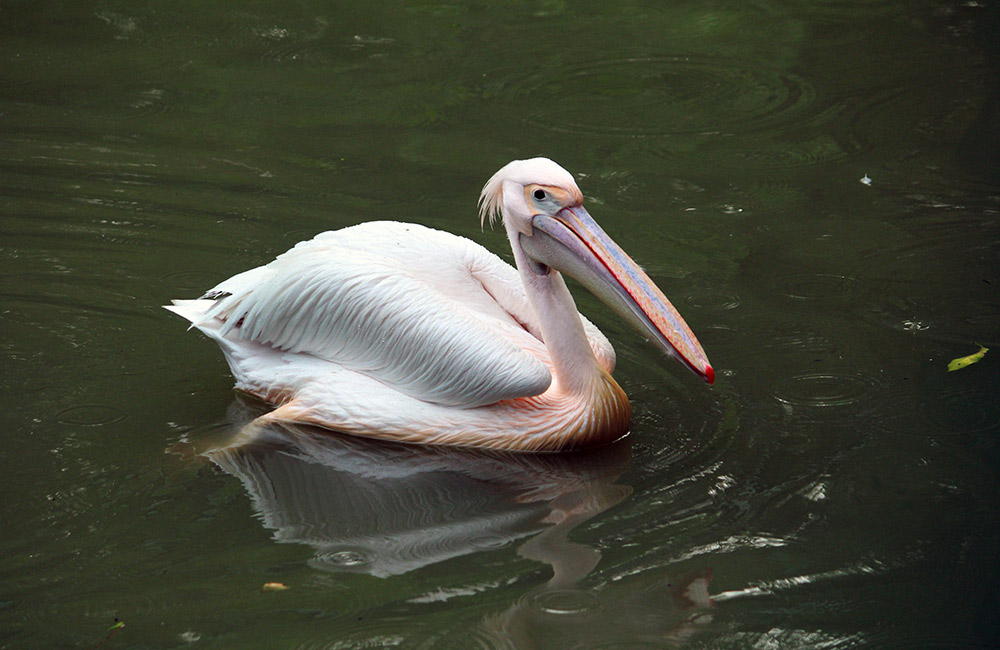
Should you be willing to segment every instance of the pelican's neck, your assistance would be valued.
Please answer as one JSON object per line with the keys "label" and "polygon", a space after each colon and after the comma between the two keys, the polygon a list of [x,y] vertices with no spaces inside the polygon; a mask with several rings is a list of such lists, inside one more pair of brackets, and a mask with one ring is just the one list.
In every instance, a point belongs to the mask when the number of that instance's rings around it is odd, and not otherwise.
{"label": "pelican's neck", "polygon": [[548,268],[546,273],[540,274],[533,270],[539,266],[529,259],[517,241],[512,238],[511,244],[517,267],[524,285],[527,297],[537,316],[544,343],[549,353],[553,368],[553,383],[556,388],[570,393],[579,394],[595,390],[595,381],[601,381],[606,374],[597,361],[586,335],[577,308],[562,276],[558,271]]}

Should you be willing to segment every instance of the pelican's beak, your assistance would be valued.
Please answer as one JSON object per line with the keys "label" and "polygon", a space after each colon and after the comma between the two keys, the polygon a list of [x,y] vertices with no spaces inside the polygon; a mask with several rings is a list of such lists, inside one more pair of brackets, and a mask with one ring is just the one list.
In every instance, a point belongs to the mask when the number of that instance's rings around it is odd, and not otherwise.
{"label": "pelican's beak", "polygon": [[553,216],[539,215],[532,218],[533,235],[520,237],[520,242],[526,253],[536,261],[566,273],[579,281],[639,331],[648,336],[663,350],[676,358],[711,384],[714,380],[714,372],[701,345],[687,324],[663,293],[640,267],[606,234],[582,206],[563,208]]}

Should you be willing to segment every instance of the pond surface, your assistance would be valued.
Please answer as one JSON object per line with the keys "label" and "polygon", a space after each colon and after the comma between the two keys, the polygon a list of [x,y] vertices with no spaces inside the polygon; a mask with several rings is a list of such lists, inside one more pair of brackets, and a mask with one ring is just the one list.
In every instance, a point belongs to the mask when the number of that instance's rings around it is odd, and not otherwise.
{"label": "pond surface", "polygon": [[[0,10],[0,391],[0,491],[0,647],[5,648],[880,648],[988,648],[1000,643],[1000,480],[1000,257],[1000,38],[997,3],[856,1],[392,3],[123,1],[6,2]],[[483,181],[510,159],[546,154],[576,174],[591,212],[660,285],[699,335],[719,375],[712,388],[651,348],[596,299],[576,287],[577,304],[617,345],[619,380],[634,402],[633,432],[618,444],[582,455],[509,456],[381,444],[308,430],[275,428],[240,446],[232,439],[263,405],[239,401],[218,349],[159,305],[198,293],[318,232],[390,217],[450,230],[509,257],[503,233],[479,228],[475,203]],[[947,362],[981,346],[997,348],[972,367],[947,373]]]}

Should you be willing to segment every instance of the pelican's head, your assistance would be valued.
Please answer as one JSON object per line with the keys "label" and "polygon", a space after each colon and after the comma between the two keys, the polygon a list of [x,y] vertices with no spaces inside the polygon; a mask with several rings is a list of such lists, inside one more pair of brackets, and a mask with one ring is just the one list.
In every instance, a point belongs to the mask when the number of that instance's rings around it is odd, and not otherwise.
{"label": "pelican's head", "polygon": [[651,279],[600,227],[582,206],[583,197],[571,174],[554,162],[546,158],[512,161],[499,170],[484,186],[480,199],[480,216],[483,221],[501,215],[512,244],[522,250],[532,273],[543,276],[555,269],[574,277],[659,347],[712,384],[714,372],[701,345],[681,316]]}

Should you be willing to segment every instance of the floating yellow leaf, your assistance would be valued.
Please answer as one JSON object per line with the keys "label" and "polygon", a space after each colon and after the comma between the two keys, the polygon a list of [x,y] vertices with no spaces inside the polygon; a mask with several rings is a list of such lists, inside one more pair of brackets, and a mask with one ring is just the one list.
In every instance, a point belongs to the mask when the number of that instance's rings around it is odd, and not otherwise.
{"label": "floating yellow leaf", "polygon": [[277,591],[284,591],[290,588],[284,584],[280,582],[268,582],[263,585],[262,591],[266,592]]}
{"label": "floating yellow leaf", "polygon": [[973,354],[967,356],[954,359],[948,364],[948,371],[952,371],[961,369],[980,361],[988,351],[988,348],[981,346],[980,347],[979,351]]}

